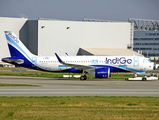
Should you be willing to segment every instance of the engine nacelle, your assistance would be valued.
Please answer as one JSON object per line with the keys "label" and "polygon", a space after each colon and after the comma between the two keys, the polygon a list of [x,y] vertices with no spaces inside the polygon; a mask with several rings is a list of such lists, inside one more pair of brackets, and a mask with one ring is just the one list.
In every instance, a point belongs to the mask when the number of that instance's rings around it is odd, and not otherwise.
{"label": "engine nacelle", "polygon": [[110,68],[98,68],[94,69],[87,69],[87,71],[92,77],[99,78],[107,78],[111,77]]}
{"label": "engine nacelle", "polygon": [[95,69],[95,77],[98,78],[109,78],[110,76],[110,68],[97,68],[99,69]]}

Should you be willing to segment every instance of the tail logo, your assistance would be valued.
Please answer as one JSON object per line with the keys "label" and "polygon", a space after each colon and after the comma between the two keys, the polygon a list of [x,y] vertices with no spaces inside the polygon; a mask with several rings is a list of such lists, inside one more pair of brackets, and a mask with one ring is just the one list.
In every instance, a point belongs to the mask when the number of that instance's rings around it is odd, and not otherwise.
{"label": "tail logo", "polygon": [[18,38],[14,36],[10,33],[9,32],[9,36],[17,43],[19,43],[19,42]]}

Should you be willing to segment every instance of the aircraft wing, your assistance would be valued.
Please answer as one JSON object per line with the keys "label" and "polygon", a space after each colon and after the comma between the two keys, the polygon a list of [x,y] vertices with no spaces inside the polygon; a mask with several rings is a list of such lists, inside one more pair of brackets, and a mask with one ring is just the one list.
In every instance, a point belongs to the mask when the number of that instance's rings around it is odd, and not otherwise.
{"label": "aircraft wing", "polygon": [[84,65],[78,64],[74,64],[66,63],[55,53],[56,56],[58,60],[61,64],[66,65],[69,67],[73,67],[79,69],[79,70],[83,69],[87,69],[94,68],[93,66]]}

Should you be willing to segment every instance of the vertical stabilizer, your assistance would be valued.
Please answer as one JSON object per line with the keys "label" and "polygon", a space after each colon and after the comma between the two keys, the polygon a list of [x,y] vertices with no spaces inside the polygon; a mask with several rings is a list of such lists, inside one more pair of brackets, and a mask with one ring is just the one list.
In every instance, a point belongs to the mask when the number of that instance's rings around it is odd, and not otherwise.
{"label": "vertical stabilizer", "polygon": [[36,56],[32,54],[24,45],[20,40],[13,32],[9,31],[5,31],[5,35],[7,40],[10,53],[11,57],[25,57],[29,59],[33,56]]}

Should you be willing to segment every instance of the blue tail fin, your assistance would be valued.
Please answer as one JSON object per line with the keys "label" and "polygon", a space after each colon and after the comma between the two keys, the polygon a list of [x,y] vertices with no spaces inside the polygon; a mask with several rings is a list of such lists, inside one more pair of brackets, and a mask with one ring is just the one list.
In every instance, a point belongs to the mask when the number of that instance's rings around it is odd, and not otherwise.
{"label": "blue tail fin", "polygon": [[5,31],[5,35],[7,40],[10,53],[11,57],[27,57],[25,58],[29,59],[33,56],[36,56],[32,54],[24,45],[14,33],[10,31]]}

